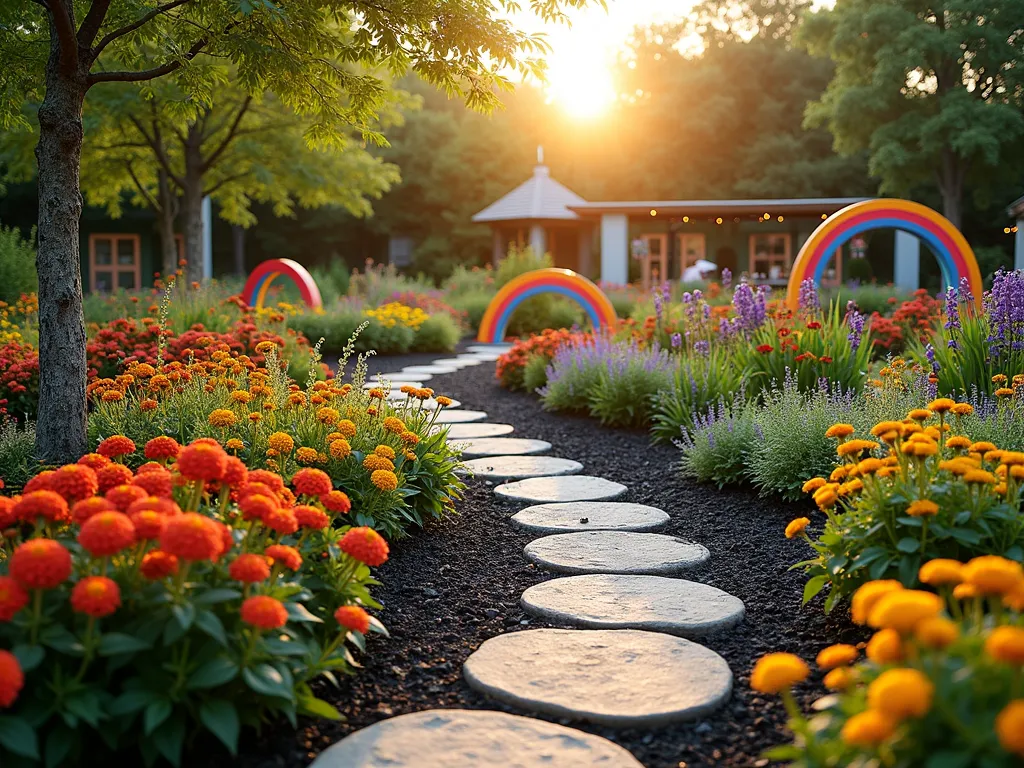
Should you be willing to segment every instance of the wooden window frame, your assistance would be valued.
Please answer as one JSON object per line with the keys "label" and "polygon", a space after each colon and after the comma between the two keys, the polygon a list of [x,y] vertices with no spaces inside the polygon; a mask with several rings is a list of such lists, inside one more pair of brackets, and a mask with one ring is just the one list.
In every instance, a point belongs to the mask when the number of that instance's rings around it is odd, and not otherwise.
{"label": "wooden window frame", "polygon": [[748,244],[748,274],[752,275],[756,274],[755,265],[757,260],[755,245],[757,238],[782,238],[784,242],[784,253],[780,256],[773,254],[768,255],[768,269],[766,276],[770,275],[770,267],[775,264],[780,264],[783,273],[779,279],[787,277],[792,267],[793,260],[792,251],[792,234],[785,232],[750,233]]}
{"label": "wooden window frame", "polygon": [[685,273],[685,270],[694,264],[688,263],[684,249],[686,240],[690,238],[699,238],[701,245],[700,253],[695,257],[694,265],[696,260],[707,259],[707,238],[705,233],[701,232],[678,232],[676,242],[679,255],[680,267],[680,276]]}
{"label": "wooden window frame", "polygon": [[[97,291],[96,279],[97,271],[108,272],[112,277],[111,292],[120,289],[118,277],[123,273],[131,273],[134,277],[134,287],[130,290],[141,290],[141,239],[138,234],[122,233],[97,233],[89,235],[89,279],[90,291]],[[117,264],[118,252],[118,243],[124,239],[133,242],[134,265],[131,269]],[[111,265],[96,265],[96,243],[100,240],[111,240]]]}
{"label": "wooden window frame", "polygon": [[648,254],[641,259],[641,282],[643,291],[649,291],[652,287],[652,266],[653,249],[650,244],[655,241],[659,242],[660,252],[657,256],[659,284],[667,279],[668,263],[668,233],[645,233],[638,236],[645,242]]}

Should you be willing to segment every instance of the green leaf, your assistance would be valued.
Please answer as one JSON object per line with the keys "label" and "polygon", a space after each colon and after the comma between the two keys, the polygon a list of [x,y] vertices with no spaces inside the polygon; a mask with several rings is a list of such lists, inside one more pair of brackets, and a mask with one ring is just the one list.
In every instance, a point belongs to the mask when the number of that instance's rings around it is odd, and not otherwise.
{"label": "green leaf", "polygon": [[902,557],[899,566],[899,580],[907,587],[913,586],[916,582],[920,564],[920,557],[907,554]]}
{"label": "green leaf", "polygon": [[309,649],[301,643],[282,639],[275,637],[264,639],[264,646],[270,653],[276,656],[291,656],[298,657],[305,656],[309,653]]}
{"label": "green leaf", "polygon": [[102,710],[95,696],[89,692],[74,696],[68,697],[65,703],[66,709],[94,727],[96,727],[102,714]]}
{"label": "green leaf", "polygon": [[48,731],[45,742],[44,751],[46,768],[57,768],[65,764],[65,759],[72,749],[78,743],[78,734],[61,723],[55,723]]}
{"label": "green leaf", "polygon": [[186,687],[190,689],[204,689],[217,687],[233,680],[238,674],[239,668],[237,664],[229,658],[222,656],[213,659],[203,664],[192,673],[187,682]]}
{"label": "green leaf", "polygon": [[40,642],[62,653],[77,656],[84,655],[84,648],[78,638],[61,625],[52,624],[40,633]]}
{"label": "green leaf", "polygon": [[170,717],[173,708],[169,699],[165,698],[161,698],[152,702],[146,707],[144,717],[144,732],[148,736]]}
{"label": "green leaf", "polygon": [[962,525],[971,519],[972,513],[970,510],[963,510],[956,515],[953,522],[957,525]]}
{"label": "green leaf", "polygon": [[382,635],[386,637],[390,637],[389,631],[386,628],[376,617],[370,615],[370,629],[374,632]]}
{"label": "green leaf", "polygon": [[221,645],[226,647],[228,643],[227,637],[223,625],[218,616],[211,611],[207,610],[202,610],[197,613],[195,617],[195,624],[206,634],[215,640]]}
{"label": "green leaf", "polygon": [[172,614],[180,626],[182,630],[187,631],[191,626],[195,618],[196,612],[195,605],[188,601],[188,603],[172,605],[171,610]]}
{"label": "green leaf", "polygon": [[339,711],[327,702],[312,695],[300,697],[298,701],[298,709],[300,714],[334,720],[342,720],[343,717]]}
{"label": "green leaf", "polygon": [[289,619],[293,621],[311,623],[323,623],[322,619],[309,612],[302,603],[291,602],[286,604]]}
{"label": "green leaf", "polygon": [[160,753],[174,766],[179,766],[181,761],[181,753],[185,738],[185,724],[183,715],[179,714],[162,725],[153,735],[153,741]]}
{"label": "green leaf", "polygon": [[969,768],[972,764],[972,756],[970,752],[944,750],[930,754],[925,763],[925,768]]}
{"label": "green leaf", "polygon": [[829,580],[829,576],[822,575],[811,578],[805,585],[803,596],[803,604],[807,603],[820,593]]}
{"label": "green leaf", "polygon": [[40,757],[36,732],[26,721],[18,717],[0,716],[0,741],[6,749],[15,754],[20,756],[38,760]]}
{"label": "green leaf", "polygon": [[149,644],[133,636],[121,633],[105,633],[101,638],[99,646],[99,656],[111,656],[126,653],[132,653],[146,650],[150,648]]}
{"label": "green leaf", "polygon": [[235,705],[225,700],[211,699],[204,702],[201,706],[199,715],[202,723],[209,730],[225,745],[232,755],[236,755],[240,728],[240,722]]}
{"label": "green leaf", "polygon": [[285,684],[284,678],[279,671],[270,665],[264,663],[252,667],[248,667],[242,670],[242,677],[246,684],[253,690],[264,695],[292,700],[293,690]]}
{"label": "green leaf", "polygon": [[978,545],[982,540],[982,535],[975,531],[970,529],[957,528],[951,531],[951,537],[960,543],[967,545]]}
{"label": "green leaf", "polygon": [[20,644],[13,647],[11,651],[18,660],[23,672],[28,672],[37,667],[43,660],[45,656],[45,650],[43,646],[37,645]]}
{"label": "green leaf", "polygon": [[192,602],[196,605],[206,606],[237,599],[242,596],[241,592],[233,589],[222,588],[208,590],[199,594],[192,598]]}
{"label": "green leaf", "polygon": [[115,717],[128,715],[139,711],[159,698],[158,694],[150,690],[142,689],[137,690],[130,690],[123,693],[113,702],[108,707],[110,714]]}
{"label": "green leaf", "polygon": [[913,553],[919,550],[920,544],[919,540],[909,537],[904,537],[898,541],[897,546],[898,550],[905,553]]}

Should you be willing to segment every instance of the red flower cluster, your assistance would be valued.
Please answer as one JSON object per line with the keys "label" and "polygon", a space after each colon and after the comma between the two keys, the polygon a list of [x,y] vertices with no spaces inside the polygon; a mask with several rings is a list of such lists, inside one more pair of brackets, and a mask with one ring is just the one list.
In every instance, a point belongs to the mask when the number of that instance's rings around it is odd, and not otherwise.
{"label": "red flower cluster", "polygon": [[359,561],[371,566],[379,566],[387,560],[389,552],[389,548],[386,541],[376,531],[368,527],[355,527],[346,532],[338,544],[339,549]]}

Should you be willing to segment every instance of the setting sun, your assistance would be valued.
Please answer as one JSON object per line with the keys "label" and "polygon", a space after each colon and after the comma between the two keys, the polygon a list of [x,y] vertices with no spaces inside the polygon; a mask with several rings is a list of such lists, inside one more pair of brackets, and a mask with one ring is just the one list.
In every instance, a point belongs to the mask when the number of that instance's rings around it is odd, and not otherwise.
{"label": "setting sun", "polygon": [[573,117],[584,119],[593,118],[605,112],[617,97],[609,67],[609,63],[602,50],[586,50],[585,44],[578,46],[565,46],[548,59],[548,81],[547,92],[549,101],[564,110]]}

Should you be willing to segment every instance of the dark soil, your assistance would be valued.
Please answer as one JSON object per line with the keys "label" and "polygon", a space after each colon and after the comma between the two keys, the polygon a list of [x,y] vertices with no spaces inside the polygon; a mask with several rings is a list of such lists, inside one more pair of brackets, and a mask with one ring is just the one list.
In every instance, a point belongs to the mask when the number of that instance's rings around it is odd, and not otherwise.
{"label": "dark soil", "polygon": [[[825,619],[820,599],[801,608],[804,577],[787,569],[808,554],[802,541],[787,541],[782,533],[787,521],[807,512],[806,505],[779,504],[747,490],[720,490],[681,479],[677,470],[678,451],[672,446],[653,446],[645,433],[604,428],[587,418],[545,413],[535,397],[498,388],[491,363],[432,378],[427,385],[462,401],[463,407],[486,410],[491,421],[514,424],[517,436],[544,439],[554,444],[552,454],[582,461],[585,472],[624,483],[631,489],[624,499],[662,508],[673,517],[665,532],[704,543],[712,553],[709,562],[687,574],[687,578],[714,585],[743,599],[747,616],[739,626],[700,641],[726,658],[734,674],[733,697],[724,707],[703,720],[651,730],[615,730],[562,720],[558,721],[609,738],[631,751],[647,768],[768,765],[759,755],[767,748],[787,740],[782,702],[749,689],[749,674],[756,658],[769,651],[792,651],[809,660],[827,643],[861,640],[858,631],[844,619]],[[515,711],[470,690],[461,675],[462,662],[485,640],[498,634],[552,625],[524,614],[518,600],[525,588],[554,576],[524,561],[521,549],[536,535],[514,529],[506,520],[517,508],[495,498],[490,484],[473,480],[456,516],[391,544],[391,558],[376,574],[384,584],[373,592],[385,607],[380,616],[392,636],[370,638],[364,668],[342,682],[340,691],[322,683],[316,692],[344,713],[346,722],[306,724],[294,733],[287,725],[265,733],[237,763],[252,767],[306,765],[323,749],[355,730],[389,717],[431,708],[471,708]],[[371,370],[388,370],[444,355],[372,359]],[[798,690],[805,708],[822,690],[816,680]]]}

